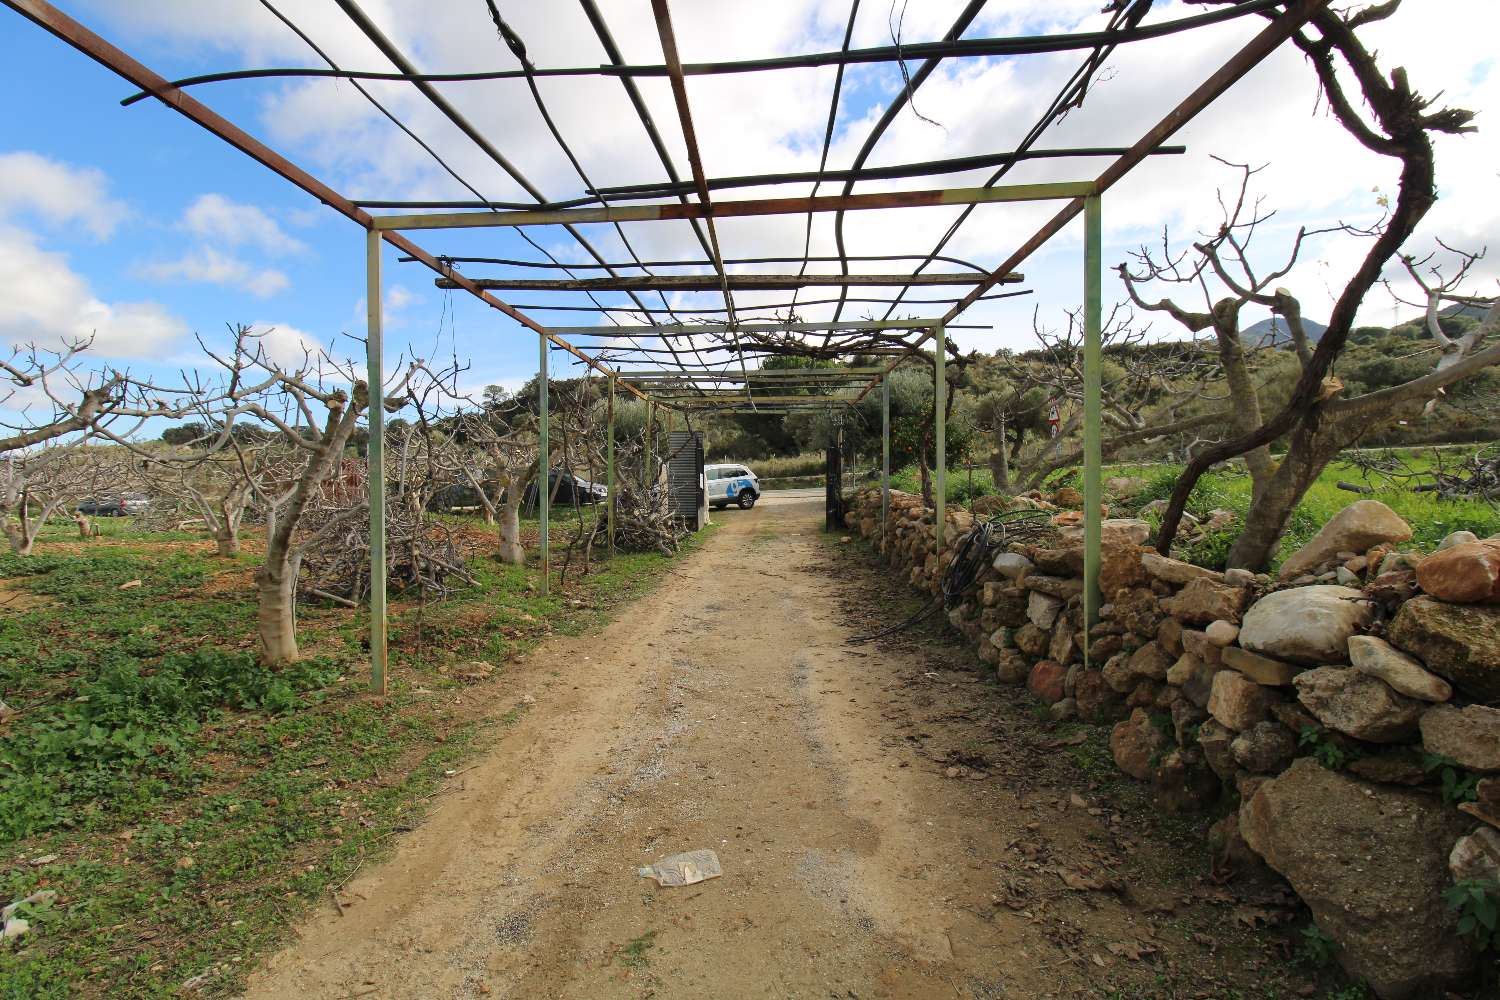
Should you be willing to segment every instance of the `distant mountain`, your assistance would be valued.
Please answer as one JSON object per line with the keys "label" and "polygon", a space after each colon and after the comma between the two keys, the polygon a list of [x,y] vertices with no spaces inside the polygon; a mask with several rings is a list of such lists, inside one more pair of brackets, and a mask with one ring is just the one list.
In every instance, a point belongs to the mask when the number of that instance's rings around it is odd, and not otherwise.
{"label": "distant mountain", "polygon": [[[1241,333],[1241,341],[1246,347],[1285,346],[1291,344],[1291,336],[1284,319],[1278,316],[1272,316],[1243,329]],[[1316,344],[1327,328],[1326,324],[1304,317],[1303,326],[1312,343]]]}
{"label": "distant mountain", "polygon": [[[1478,321],[1483,319],[1489,307],[1483,305],[1455,303],[1439,311],[1439,316],[1446,317],[1464,316]],[[1425,312],[1403,321],[1403,325],[1410,324],[1425,325]]]}

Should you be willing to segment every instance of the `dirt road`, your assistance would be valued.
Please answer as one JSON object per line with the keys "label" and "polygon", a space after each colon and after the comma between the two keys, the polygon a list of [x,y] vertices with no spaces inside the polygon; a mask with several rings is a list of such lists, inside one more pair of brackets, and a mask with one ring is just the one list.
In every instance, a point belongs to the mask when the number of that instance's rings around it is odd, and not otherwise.
{"label": "dirt road", "polygon": [[[345,887],[346,912],[319,915],[250,982],[253,998],[780,998],[1153,996],[1146,985],[1187,970],[1199,985],[1228,966],[1236,979],[1257,957],[1214,955],[1190,936],[1220,917],[1195,896],[1202,883],[1166,864],[1166,884],[1131,875],[1129,856],[1142,834],[1092,794],[1083,775],[1047,776],[1042,743],[1007,748],[1005,727],[1037,728],[1010,695],[982,682],[958,648],[921,649],[911,643],[849,646],[875,575],[820,532],[821,506],[803,501],[714,515],[724,526],[661,586],[598,636],[552,641],[510,672],[511,697],[496,704],[497,715],[524,694],[536,702],[491,753],[458,777],[424,824],[404,838],[393,859]],[[708,846],[719,852],[724,877],[687,888],[660,889],[636,870],[667,854]]]}

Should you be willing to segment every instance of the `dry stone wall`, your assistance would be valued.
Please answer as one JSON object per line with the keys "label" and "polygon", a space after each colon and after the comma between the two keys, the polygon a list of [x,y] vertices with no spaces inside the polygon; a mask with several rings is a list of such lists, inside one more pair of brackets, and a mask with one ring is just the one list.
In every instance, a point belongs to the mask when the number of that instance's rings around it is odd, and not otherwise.
{"label": "dry stone wall", "polygon": [[[1135,518],[1104,520],[1100,621],[1086,630],[1082,610],[1082,540],[1076,491],[987,502],[1051,510],[1054,529],[1041,540],[1007,544],[948,616],[1000,683],[1026,686],[1058,718],[1110,725],[1110,746],[1119,770],[1154,787],[1164,809],[1229,809],[1214,831],[1224,858],[1261,858],[1290,883],[1336,943],[1342,964],[1387,1000],[1430,996],[1474,973],[1476,958],[1441,895],[1456,880],[1500,881],[1500,544],[1458,532],[1427,556],[1409,549],[1410,527],[1378,500],[1359,501],[1335,517],[1273,577],[1241,570],[1214,571],[1162,556],[1145,546],[1151,525]],[[857,495],[847,519],[912,586],[934,594],[976,514],[950,510],[941,553],[934,548],[933,514],[917,496],[892,491],[888,530],[881,536],[878,488]]]}

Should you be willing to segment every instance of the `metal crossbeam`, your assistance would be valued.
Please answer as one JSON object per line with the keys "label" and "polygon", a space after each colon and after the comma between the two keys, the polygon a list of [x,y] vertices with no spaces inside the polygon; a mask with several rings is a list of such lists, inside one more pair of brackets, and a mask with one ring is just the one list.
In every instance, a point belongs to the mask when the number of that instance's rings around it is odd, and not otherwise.
{"label": "metal crossbeam", "polygon": [[[441,289],[465,288],[471,285],[478,289],[550,291],[722,291],[726,284],[730,290],[784,290],[809,287],[988,286],[998,283],[1018,283],[1025,279],[1023,274],[1010,274],[998,277],[984,273],[877,274],[757,274],[629,276],[565,279],[495,278],[437,278],[434,285]],[[691,311],[688,306],[678,311]]]}
{"label": "metal crossbeam", "polygon": [[757,216],[880,209],[955,206],[978,204],[1082,198],[1094,192],[1092,181],[995,186],[990,188],[966,188],[797,197],[714,202],[708,210],[703,205],[674,203],[544,211],[469,212],[387,215],[374,217],[376,229],[389,230],[479,228],[542,225],[660,221]]}
{"label": "metal crossbeam", "polygon": [[616,377],[627,380],[668,382],[727,381],[740,382],[749,380],[804,381],[863,381],[867,376],[881,374],[884,369],[860,368],[843,369],[751,369],[748,373],[728,372],[619,372]]}
{"label": "metal crossbeam", "polygon": [[[549,328],[556,334],[567,335],[656,336],[664,333],[699,334],[733,332],[810,332],[852,330],[918,329],[930,327],[940,321],[924,319],[903,319],[831,322],[792,322],[784,323],[768,321],[737,323],[662,324],[654,326],[556,326]],[[904,275],[900,280],[908,280]]]}
{"label": "metal crossbeam", "polygon": [[[1138,140],[1127,153],[1110,164],[1089,187],[1087,191],[1070,201],[1015,252],[990,274],[997,283],[1084,211],[1086,197],[1101,195],[1182,128],[1287,40],[1317,12],[1329,6],[1331,0],[1295,0]],[[945,320],[954,319],[992,287],[994,283],[981,283],[947,311]],[[872,381],[864,391],[864,395],[874,390],[879,381]],[[925,333],[918,344],[930,337]]]}
{"label": "metal crossbeam", "polygon": [[806,405],[819,405],[826,403],[853,401],[856,397],[852,395],[802,396],[775,396],[753,397],[740,394],[734,395],[712,396],[654,397],[660,402],[681,406],[687,405],[693,408],[709,408],[730,401],[772,404],[787,404],[800,403]]}

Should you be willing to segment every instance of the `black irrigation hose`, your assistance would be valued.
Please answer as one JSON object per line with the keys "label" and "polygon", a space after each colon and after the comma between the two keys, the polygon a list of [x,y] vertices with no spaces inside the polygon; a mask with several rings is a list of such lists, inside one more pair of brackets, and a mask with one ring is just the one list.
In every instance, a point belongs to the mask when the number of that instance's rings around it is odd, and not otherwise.
{"label": "black irrigation hose", "polygon": [[[939,595],[905,621],[869,635],[848,639],[849,644],[863,644],[899,633],[922,621],[940,608],[949,609],[960,603],[962,598],[975,584],[986,566],[990,564],[993,552],[1004,547],[1014,540],[1013,534],[1024,536],[1034,534],[1042,527],[1042,520],[1050,516],[1049,512],[1037,510],[1020,510],[1000,513],[988,520],[977,523],[966,536],[955,552],[942,578]],[[1014,526],[1021,529],[1013,532]]]}

